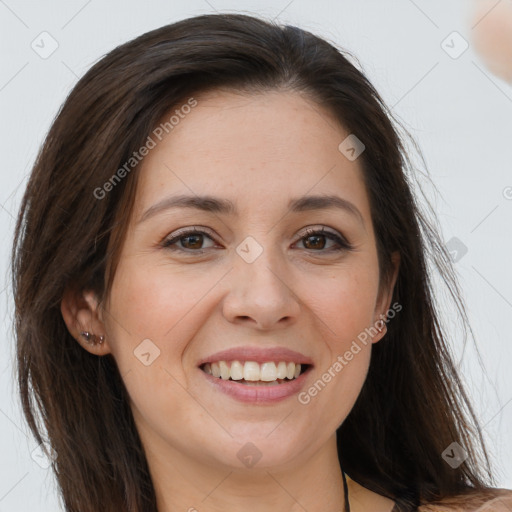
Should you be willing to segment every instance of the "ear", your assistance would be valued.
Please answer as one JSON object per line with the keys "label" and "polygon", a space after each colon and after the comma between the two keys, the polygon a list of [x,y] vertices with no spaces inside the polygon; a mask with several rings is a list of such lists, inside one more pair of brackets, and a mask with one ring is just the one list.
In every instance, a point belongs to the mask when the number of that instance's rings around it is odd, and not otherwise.
{"label": "ear", "polygon": [[[61,313],[68,329],[71,334],[85,350],[96,355],[104,355],[111,352],[105,327],[103,320],[103,310],[94,292],[90,291],[77,292],[69,289],[64,294],[61,304]],[[80,333],[87,332],[95,336],[98,341],[101,335],[105,340],[101,343],[89,341]]]}
{"label": "ear", "polygon": [[372,343],[376,343],[383,338],[387,331],[386,320],[388,311],[389,311],[396,281],[398,276],[400,264],[400,253],[396,251],[391,254],[392,270],[390,277],[380,288],[374,314],[374,321],[373,325],[379,331],[372,339]]}

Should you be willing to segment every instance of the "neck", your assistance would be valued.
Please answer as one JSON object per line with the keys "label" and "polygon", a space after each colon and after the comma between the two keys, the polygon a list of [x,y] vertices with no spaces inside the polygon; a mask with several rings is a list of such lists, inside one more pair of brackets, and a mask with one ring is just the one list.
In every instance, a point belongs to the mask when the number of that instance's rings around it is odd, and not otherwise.
{"label": "neck", "polygon": [[336,439],[334,435],[316,453],[305,459],[295,460],[284,466],[278,467],[259,467],[259,463],[250,469],[206,464],[204,460],[193,459],[176,449],[162,446],[158,448],[152,443],[152,449],[146,450],[148,462],[156,493],[159,512],[168,512],[179,510],[194,512],[233,512],[246,509],[254,512],[285,511],[332,512],[344,510],[344,486],[336,449]]}

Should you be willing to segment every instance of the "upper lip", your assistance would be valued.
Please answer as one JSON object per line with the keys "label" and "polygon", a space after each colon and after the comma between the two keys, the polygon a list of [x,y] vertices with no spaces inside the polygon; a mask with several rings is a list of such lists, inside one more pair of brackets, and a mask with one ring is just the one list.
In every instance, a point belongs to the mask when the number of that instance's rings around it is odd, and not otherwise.
{"label": "upper lip", "polygon": [[299,352],[283,347],[266,347],[268,348],[246,346],[244,347],[239,347],[222,350],[203,358],[198,362],[198,366],[207,363],[222,361],[253,361],[259,363],[272,362],[279,362],[281,361],[312,365],[312,359]]}

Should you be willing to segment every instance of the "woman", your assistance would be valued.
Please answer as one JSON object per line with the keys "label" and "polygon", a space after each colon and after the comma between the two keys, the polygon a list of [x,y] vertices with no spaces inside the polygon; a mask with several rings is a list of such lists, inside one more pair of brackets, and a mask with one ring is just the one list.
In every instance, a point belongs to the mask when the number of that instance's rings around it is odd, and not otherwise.
{"label": "woman", "polygon": [[63,500],[68,511],[343,510],[347,511],[510,510],[511,492],[490,487],[493,481],[478,425],[451,360],[435,308],[427,265],[428,246],[464,316],[449,260],[435,230],[419,210],[409,185],[407,156],[388,110],[368,80],[331,44],[293,26],[281,27],[246,15],[207,15],[184,20],[148,33],[111,51],[78,82],[55,120],[33,170],[21,208],[13,252],[19,387],[26,417],[39,443],[44,437],[36,415],[42,415]]}

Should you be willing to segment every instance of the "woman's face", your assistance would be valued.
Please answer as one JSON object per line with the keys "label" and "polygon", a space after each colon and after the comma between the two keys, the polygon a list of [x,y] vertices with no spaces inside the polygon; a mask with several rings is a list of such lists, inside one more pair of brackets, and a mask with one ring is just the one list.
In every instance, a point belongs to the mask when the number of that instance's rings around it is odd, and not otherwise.
{"label": "woman's face", "polygon": [[[373,344],[384,334],[364,335],[389,308],[392,284],[379,295],[379,274],[375,239],[359,160],[337,148],[348,135],[325,111],[296,93],[272,92],[250,96],[217,91],[196,97],[197,104],[160,140],[153,134],[155,145],[143,161],[135,206],[105,312],[101,315],[106,335],[105,350],[112,352],[128,391],[136,424],[148,454],[232,467],[287,467],[307,460],[332,442],[335,431],[350,412],[364,382]],[[295,363],[302,363],[307,370],[295,380]]]}

